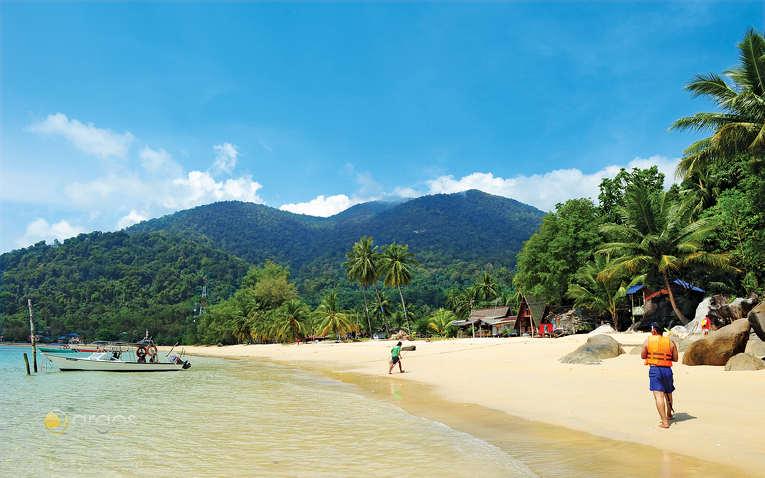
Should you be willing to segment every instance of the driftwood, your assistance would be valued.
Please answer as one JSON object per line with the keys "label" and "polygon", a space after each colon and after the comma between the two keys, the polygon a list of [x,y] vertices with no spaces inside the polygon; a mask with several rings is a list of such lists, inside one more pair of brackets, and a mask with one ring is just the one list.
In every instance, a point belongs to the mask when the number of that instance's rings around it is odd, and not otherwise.
{"label": "driftwood", "polygon": [[414,351],[416,350],[416,346],[414,345],[408,345],[410,346],[405,346],[400,349],[403,351]]}

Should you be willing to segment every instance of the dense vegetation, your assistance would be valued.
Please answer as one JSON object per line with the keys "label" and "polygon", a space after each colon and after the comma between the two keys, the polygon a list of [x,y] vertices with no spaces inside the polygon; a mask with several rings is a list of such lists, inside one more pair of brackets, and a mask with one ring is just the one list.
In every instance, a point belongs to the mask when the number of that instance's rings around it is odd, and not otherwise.
{"label": "dense vegetation", "polygon": [[[32,298],[38,329],[52,338],[72,331],[90,339],[142,338],[146,330],[161,343],[230,342],[238,340],[233,331],[209,332],[233,316],[213,322],[213,315],[201,325],[193,310],[199,305],[204,274],[208,277],[209,312],[224,304],[231,311],[236,291],[254,287],[244,279],[251,267],[265,268],[269,260],[283,268],[285,287],[296,269],[293,300],[299,297],[311,311],[324,301],[329,290],[335,290],[338,309],[363,311],[363,291],[346,280],[343,260],[363,231],[377,231],[378,244],[385,245],[404,240],[420,263],[399,295],[398,287],[387,288],[379,281],[382,316],[371,319],[373,330],[400,326],[445,304],[447,291],[473,282],[486,270],[497,274],[508,288],[517,253],[539,224],[544,213],[521,203],[475,191],[457,194],[425,197],[400,203],[371,203],[359,205],[329,219],[291,214],[263,206],[234,202],[217,203],[149,221],[117,233],[90,233],[46,246],[44,242],[0,256],[0,333],[7,340],[24,340],[29,336],[27,300]],[[400,296],[407,302],[405,313]]]}
{"label": "dense vegetation", "polygon": [[34,307],[37,332],[54,338],[67,333],[76,332],[91,340],[140,339],[148,329],[158,342],[195,341],[193,311],[200,301],[204,274],[208,276],[212,286],[209,294],[212,299],[231,296],[250,267],[246,262],[231,255],[171,234],[155,233],[131,236],[124,232],[104,233],[94,232],[49,245],[41,242],[31,247],[0,256],[0,269],[3,273],[0,289],[0,329],[6,340],[25,340],[29,335],[27,300],[31,299]]}
{"label": "dense vegetation", "polygon": [[678,308],[669,283],[676,279],[699,285],[709,292],[738,296],[765,292],[765,212],[762,199],[765,189],[765,39],[751,29],[739,44],[740,64],[724,73],[728,81],[714,73],[695,76],[686,88],[692,95],[709,98],[722,112],[702,113],[676,121],[670,129],[699,131],[712,134],[686,149],[677,170],[682,183],[664,191],[664,177],[655,169],[623,171],[614,179],[602,181],[598,206],[586,199],[576,199],[557,205],[556,211],[545,217],[539,232],[527,242],[518,257],[518,272],[514,282],[523,293],[548,297],[554,304],[582,306],[611,319],[619,326],[617,309],[626,305],[624,290],[630,284],[645,284],[654,290],[667,289],[676,317],[684,323],[688,320]]}

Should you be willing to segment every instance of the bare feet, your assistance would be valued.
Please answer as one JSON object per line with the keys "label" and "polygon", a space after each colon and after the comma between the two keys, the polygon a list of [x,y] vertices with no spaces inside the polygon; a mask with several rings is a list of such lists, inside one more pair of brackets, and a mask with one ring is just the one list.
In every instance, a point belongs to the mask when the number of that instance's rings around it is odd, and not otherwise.
{"label": "bare feet", "polygon": [[659,427],[662,428],[667,429],[669,428],[669,424],[660,423]]}
{"label": "bare feet", "polygon": [[669,420],[673,420],[674,418],[674,416],[670,414],[670,415],[667,416],[668,421]]}

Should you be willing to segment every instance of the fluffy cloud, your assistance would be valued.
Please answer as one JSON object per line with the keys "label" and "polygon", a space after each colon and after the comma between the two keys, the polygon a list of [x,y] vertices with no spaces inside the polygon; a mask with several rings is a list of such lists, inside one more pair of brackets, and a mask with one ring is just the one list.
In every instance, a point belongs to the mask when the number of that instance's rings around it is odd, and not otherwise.
{"label": "fluffy cloud", "polygon": [[165,172],[176,175],[180,175],[182,168],[173,160],[171,155],[161,148],[157,152],[148,147],[146,147],[140,152],[140,157],[143,168],[148,172],[152,173]]}
{"label": "fluffy cloud", "polygon": [[236,165],[237,157],[240,153],[234,145],[226,142],[222,145],[214,145],[215,157],[215,161],[212,167],[212,171],[215,173],[220,172],[231,173]]}
{"label": "fluffy cloud", "polygon": [[117,229],[119,230],[123,229],[132,225],[148,219],[148,218],[139,214],[135,210],[131,210],[129,214],[123,217],[118,221],[117,225]]}
{"label": "fluffy cloud", "polygon": [[68,222],[64,220],[57,223],[51,224],[42,218],[38,218],[27,225],[26,234],[17,241],[20,247],[25,247],[41,240],[52,241],[55,239],[61,240],[73,237],[85,231],[81,227],[72,225]]}
{"label": "fluffy cloud", "polygon": [[263,203],[256,193],[263,186],[259,183],[252,181],[250,176],[243,176],[238,179],[232,179],[216,182],[209,172],[193,171],[188,174],[188,178],[176,178],[171,182],[176,188],[173,195],[165,201],[164,206],[168,208],[189,207],[216,201],[229,200],[237,200],[246,202]]}
{"label": "fluffy cloud", "polygon": [[45,120],[33,124],[27,127],[27,131],[48,135],[61,136],[68,140],[78,149],[84,152],[105,158],[112,156],[119,157],[124,157],[130,144],[134,139],[133,135],[129,132],[119,135],[108,129],[97,128],[91,123],[86,125],[75,119],[70,120],[62,113],[48,115]]}
{"label": "fluffy cloud", "polygon": [[521,175],[506,179],[494,176],[490,173],[476,173],[457,179],[450,175],[426,181],[427,189],[424,193],[411,188],[398,188],[393,193],[403,197],[415,197],[426,194],[451,193],[460,192],[471,189],[477,189],[492,194],[514,199],[546,211],[552,210],[556,204],[573,198],[586,197],[597,199],[600,184],[603,178],[613,178],[624,167],[629,170],[634,167],[645,168],[655,165],[667,177],[665,183],[671,183],[674,177],[674,172],[679,160],[656,156],[646,159],[637,157],[625,166],[611,165],[593,174],[585,174],[577,168],[550,171],[551,172],[529,176]]}
{"label": "fluffy cloud", "polygon": [[329,217],[338,213],[358,203],[360,201],[353,201],[344,195],[338,195],[326,197],[322,195],[308,202],[293,204],[286,204],[281,206],[280,210],[288,211],[292,213],[323,217]]}

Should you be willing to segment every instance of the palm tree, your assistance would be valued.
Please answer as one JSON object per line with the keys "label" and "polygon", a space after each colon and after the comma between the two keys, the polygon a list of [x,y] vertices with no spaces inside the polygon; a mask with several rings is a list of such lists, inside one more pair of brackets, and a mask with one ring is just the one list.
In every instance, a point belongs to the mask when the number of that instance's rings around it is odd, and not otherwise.
{"label": "palm tree", "polygon": [[704,96],[723,111],[718,113],[701,113],[677,120],[669,129],[711,132],[711,136],[694,143],[684,151],[684,155],[675,172],[678,177],[704,170],[709,164],[730,160],[739,153],[746,152],[762,155],[765,151],[765,38],[751,28],[738,45],[740,56],[740,64],[722,73],[731,81],[730,85],[720,76],[715,73],[697,76],[684,88],[690,91],[692,97]]}
{"label": "palm tree", "polygon": [[703,240],[715,231],[715,217],[707,217],[695,221],[691,220],[694,204],[690,201],[672,201],[667,192],[653,195],[646,187],[635,187],[628,190],[625,196],[625,206],[616,209],[623,219],[623,225],[601,225],[601,231],[617,241],[605,244],[596,254],[609,255],[616,258],[597,276],[598,280],[603,281],[611,277],[620,277],[628,272],[634,275],[646,274],[648,283],[656,284],[661,283],[667,289],[673,309],[683,324],[689,322],[678,308],[670,286],[669,275],[684,265],[697,265],[722,270],[736,270],[729,265],[729,255],[704,252],[702,248]]}
{"label": "palm tree", "polygon": [[382,324],[386,331],[386,334],[389,333],[389,327],[385,317],[389,317],[392,313],[392,304],[387,296],[383,293],[377,295],[377,301],[373,305],[373,315],[379,318]]}
{"label": "palm tree", "polygon": [[372,331],[368,305],[365,289],[369,285],[374,284],[376,289],[376,283],[378,276],[376,262],[380,253],[376,252],[377,246],[373,246],[373,237],[362,236],[359,241],[354,244],[352,251],[346,254],[346,262],[343,263],[349,283],[356,283],[361,287],[364,299],[366,315],[369,327],[369,332],[371,337]]}
{"label": "palm tree", "polygon": [[451,311],[441,308],[437,311],[436,311],[429,321],[428,328],[434,330],[436,334],[440,335],[444,335],[448,326],[456,319],[455,315]]}
{"label": "palm tree", "polygon": [[344,333],[357,330],[358,328],[353,322],[345,311],[340,308],[337,297],[337,292],[332,290],[326,296],[313,314],[318,326],[319,334],[324,335],[331,331],[337,336]]}
{"label": "palm tree", "polygon": [[398,288],[404,313],[407,323],[407,328],[409,335],[411,333],[408,316],[401,289],[401,285],[408,285],[412,280],[414,271],[413,266],[420,265],[414,258],[414,253],[408,251],[408,245],[397,245],[394,241],[391,245],[383,247],[379,262],[379,270],[381,275],[384,276],[384,285],[388,287],[396,287]]}
{"label": "palm tree", "polygon": [[488,272],[484,272],[482,278],[476,283],[476,287],[481,298],[488,301],[492,298],[497,296],[499,292],[499,287],[494,282],[491,276]]}
{"label": "palm tree", "polygon": [[621,299],[626,296],[627,289],[635,283],[641,282],[646,277],[638,276],[630,284],[615,275],[599,278],[599,274],[610,266],[610,257],[602,255],[596,255],[593,261],[588,262],[574,276],[576,283],[570,285],[566,296],[575,300],[574,307],[584,307],[597,314],[609,313],[617,331],[619,330],[618,306]]}
{"label": "palm tree", "polygon": [[310,329],[311,322],[310,311],[307,305],[298,299],[293,299],[286,302],[278,309],[274,311],[272,328],[276,339],[283,342],[291,342],[301,337],[304,337]]}
{"label": "palm tree", "polygon": [[479,300],[480,296],[479,288],[475,285],[473,285],[461,291],[456,289],[450,290],[446,295],[446,304],[454,313],[459,318],[470,316],[473,304]]}

